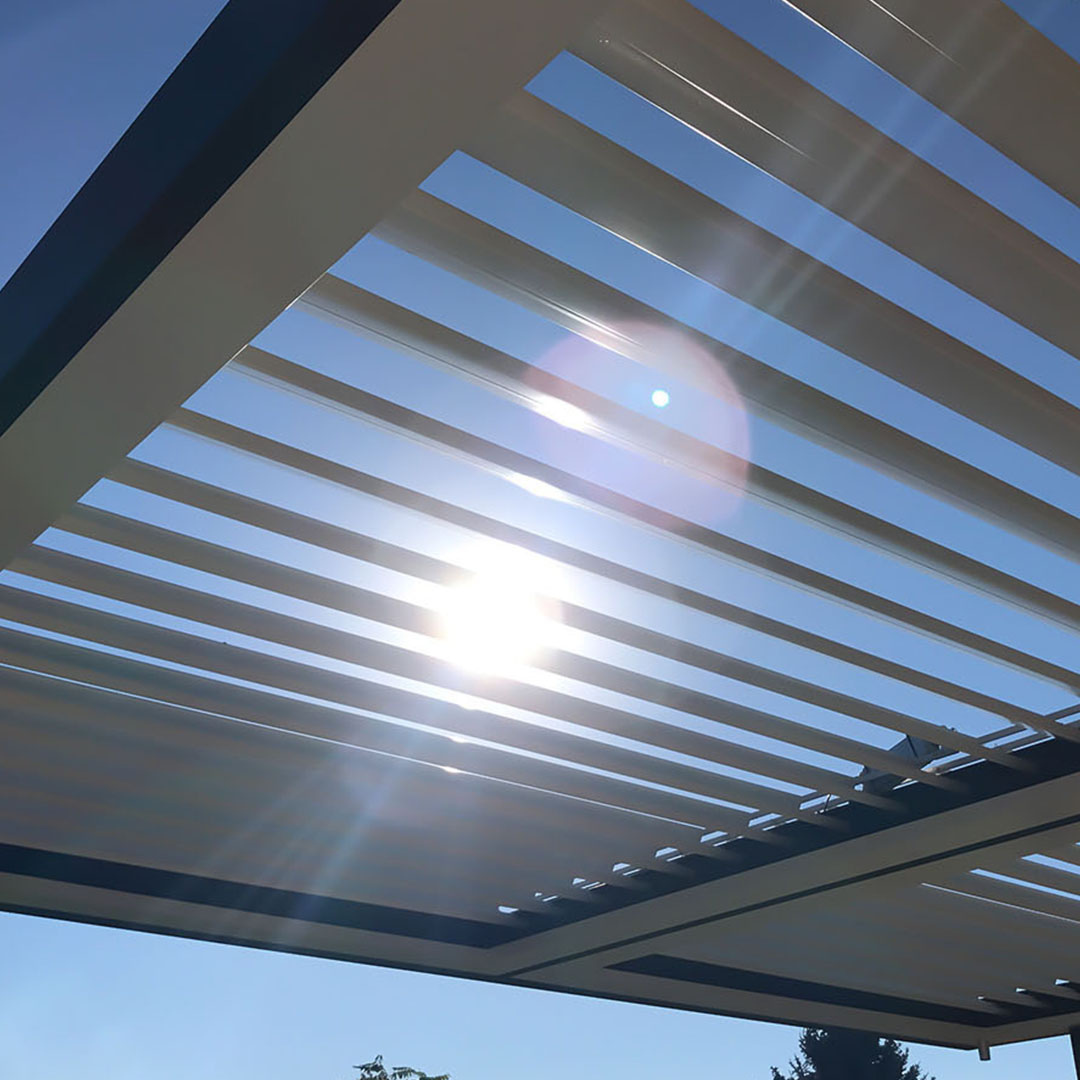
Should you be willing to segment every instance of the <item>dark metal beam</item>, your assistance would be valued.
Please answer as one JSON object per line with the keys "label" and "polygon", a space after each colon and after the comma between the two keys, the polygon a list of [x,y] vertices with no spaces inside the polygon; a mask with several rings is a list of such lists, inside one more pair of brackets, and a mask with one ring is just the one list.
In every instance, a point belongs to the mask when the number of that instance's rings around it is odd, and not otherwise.
{"label": "dark metal beam", "polygon": [[12,423],[397,4],[397,0],[372,0],[361,5],[344,0],[281,0],[269,6],[257,0],[230,0],[0,293],[0,333],[6,346],[0,364],[0,434]]}

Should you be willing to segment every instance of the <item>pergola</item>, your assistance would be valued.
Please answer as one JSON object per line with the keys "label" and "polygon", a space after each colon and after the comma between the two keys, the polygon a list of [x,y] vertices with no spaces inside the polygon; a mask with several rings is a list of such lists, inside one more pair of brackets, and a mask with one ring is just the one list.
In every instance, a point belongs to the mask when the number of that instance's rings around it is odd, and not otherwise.
{"label": "pergola", "polygon": [[789,25],[852,64],[1054,206],[1055,221],[1080,222],[1080,66],[1000,0],[794,0],[742,35],[687,0],[231,1],[0,294],[0,907],[7,910],[733,1016],[873,1030],[906,1040],[975,1048],[1066,1033],[1080,1025],[1080,394],[1079,248],[945,160],[871,121],[765,47]]}

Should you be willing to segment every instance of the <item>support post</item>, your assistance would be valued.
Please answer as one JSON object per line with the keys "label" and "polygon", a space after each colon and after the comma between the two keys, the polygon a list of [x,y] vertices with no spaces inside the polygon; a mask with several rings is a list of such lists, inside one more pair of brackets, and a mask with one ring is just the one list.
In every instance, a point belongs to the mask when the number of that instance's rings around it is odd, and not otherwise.
{"label": "support post", "polygon": [[1072,1028],[1069,1033],[1075,1068],[1078,1080],[1080,1080],[1080,1028]]}

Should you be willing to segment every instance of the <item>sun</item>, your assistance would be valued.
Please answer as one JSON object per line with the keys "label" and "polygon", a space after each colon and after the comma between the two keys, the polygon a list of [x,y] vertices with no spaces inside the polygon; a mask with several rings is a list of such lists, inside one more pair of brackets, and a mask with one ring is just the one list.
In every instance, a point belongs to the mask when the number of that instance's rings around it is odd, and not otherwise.
{"label": "sun", "polygon": [[467,671],[488,676],[511,675],[530,664],[541,652],[558,644],[558,604],[551,597],[535,591],[536,576],[524,553],[513,552],[489,553],[479,568],[460,584],[446,590],[440,607],[441,631],[449,658]]}

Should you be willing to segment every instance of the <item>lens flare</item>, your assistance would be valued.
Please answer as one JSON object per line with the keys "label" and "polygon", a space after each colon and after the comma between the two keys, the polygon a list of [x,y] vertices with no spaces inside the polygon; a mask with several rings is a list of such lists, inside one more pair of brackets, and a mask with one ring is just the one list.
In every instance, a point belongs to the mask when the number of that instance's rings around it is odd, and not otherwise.
{"label": "lens flare", "polygon": [[[592,337],[567,334],[535,362],[530,385],[540,402],[535,411],[558,424],[534,430],[553,463],[656,508],[659,521],[667,511],[712,528],[738,515],[745,495],[751,451],[749,418],[743,398],[726,367],[727,349],[722,344],[667,325],[627,322],[598,329]],[[625,414],[586,412],[586,420],[564,402],[554,408],[549,402],[552,377],[564,380],[631,413],[638,412],[644,424],[624,423]]]}

